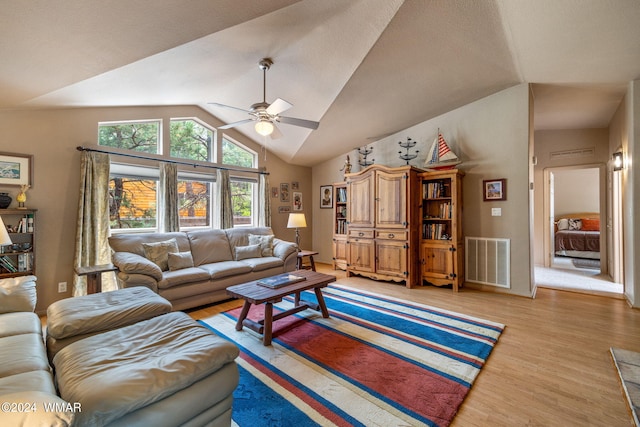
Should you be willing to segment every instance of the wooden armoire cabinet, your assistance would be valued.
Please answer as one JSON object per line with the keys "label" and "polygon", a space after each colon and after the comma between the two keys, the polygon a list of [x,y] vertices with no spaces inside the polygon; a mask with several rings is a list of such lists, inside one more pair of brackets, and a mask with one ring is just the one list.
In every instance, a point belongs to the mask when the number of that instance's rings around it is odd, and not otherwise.
{"label": "wooden armoire cabinet", "polygon": [[451,285],[455,293],[464,283],[464,246],[462,228],[462,178],[464,173],[456,169],[443,171],[425,172],[420,174],[422,197],[421,209],[422,224],[420,249],[421,281],[437,286]]}
{"label": "wooden armoire cabinet", "polygon": [[404,281],[407,287],[414,287],[420,283],[420,275],[418,258],[420,237],[420,181],[418,177],[420,170],[410,166],[391,168],[380,165],[372,165],[362,171],[346,175],[347,194],[347,272],[349,276],[360,275],[379,280]]}

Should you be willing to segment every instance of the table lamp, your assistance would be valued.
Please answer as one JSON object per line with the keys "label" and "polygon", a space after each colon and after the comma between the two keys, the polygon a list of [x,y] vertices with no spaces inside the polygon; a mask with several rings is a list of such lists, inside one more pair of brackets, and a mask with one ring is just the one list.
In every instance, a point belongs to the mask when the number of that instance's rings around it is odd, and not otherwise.
{"label": "table lamp", "polygon": [[6,227],[1,217],[0,218],[0,246],[11,245],[12,243],[11,239],[9,235]]}
{"label": "table lamp", "polygon": [[305,216],[303,213],[289,213],[287,228],[295,228],[296,234],[295,240],[296,242],[297,250],[300,251],[300,243],[299,228],[306,228],[307,226]]}

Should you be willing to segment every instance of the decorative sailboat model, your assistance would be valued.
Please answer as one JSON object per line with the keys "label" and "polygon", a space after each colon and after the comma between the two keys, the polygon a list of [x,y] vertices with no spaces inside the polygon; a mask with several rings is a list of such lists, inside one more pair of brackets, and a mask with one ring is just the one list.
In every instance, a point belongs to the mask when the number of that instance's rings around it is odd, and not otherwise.
{"label": "decorative sailboat model", "polygon": [[447,144],[443,136],[438,128],[438,133],[430,149],[427,154],[425,165],[426,169],[433,170],[441,170],[452,169],[461,162],[454,152],[450,148]]}

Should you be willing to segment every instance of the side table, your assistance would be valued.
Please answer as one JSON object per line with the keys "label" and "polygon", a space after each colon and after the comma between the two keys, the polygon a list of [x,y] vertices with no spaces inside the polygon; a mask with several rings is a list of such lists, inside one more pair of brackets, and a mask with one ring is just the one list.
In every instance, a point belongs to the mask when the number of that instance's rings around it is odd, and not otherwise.
{"label": "side table", "polygon": [[75,269],[77,276],[87,276],[87,294],[99,293],[102,292],[102,273],[112,271],[116,271],[119,269],[112,264],[102,264],[104,265],[88,266],[82,266]]}
{"label": "side table", "polygon": [[[313,257],[314,255],[318,255],[317,251],[299,250],[297,257],[297,265],[296,270],[308,269],[314,271],[316,271],[315,263]],[[305,257],[309,257],[309,265],[303,265],[303,261]]]}

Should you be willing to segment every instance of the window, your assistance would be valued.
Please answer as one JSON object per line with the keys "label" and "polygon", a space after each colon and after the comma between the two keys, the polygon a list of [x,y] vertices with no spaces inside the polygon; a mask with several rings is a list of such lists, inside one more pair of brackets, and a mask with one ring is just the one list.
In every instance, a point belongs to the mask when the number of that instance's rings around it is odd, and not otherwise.
{"label": "window", "polygon": [[247,180],[243,180],[231,178],[230,182],[232,203],[234,220],[234,227],[241,226],[250,226],[254,225],[254,209],[255,203],[254,196],[255,192],[254,189],[258,183]]}
{"label": "window", "polygon": [[212,144],[214,140],[214,131],[208,127],[193,119],[172,119],[170,122],[170,156],[174,157],[194,160],[207,161],[211,161]]}
{"label": "window", "polygon": [[211,215],[212,197],[211,182],[191,180],[179,180],[178,185],[179,219],[180,228],[201,227],[212,227]]}
{"label": "window", "polygon": [[128,122],[107,122],[99,123],[98,130],[98,145],[118,148],[140,152],[157,154],[159,153],[160,129],[160,120],[148,120],[150,121]]}
{"label": "window", "polygon": [[125,229],[157,229],[157,180],[134,177],[111,176],[109,182],[109,204],[110,226],[112,230]]}
{"label": "window", "polygon": [[233,142],[225,136],[222,140],[222,162],[223,164],[239,166],[249,168],[255,168],[256,158],[257,157],[256,153],[242,146],[238,143]]}

